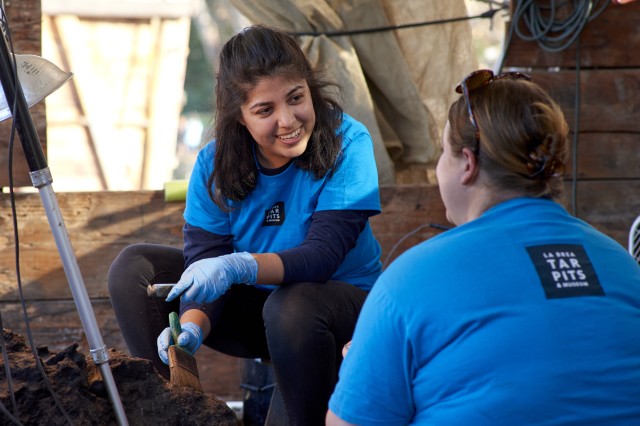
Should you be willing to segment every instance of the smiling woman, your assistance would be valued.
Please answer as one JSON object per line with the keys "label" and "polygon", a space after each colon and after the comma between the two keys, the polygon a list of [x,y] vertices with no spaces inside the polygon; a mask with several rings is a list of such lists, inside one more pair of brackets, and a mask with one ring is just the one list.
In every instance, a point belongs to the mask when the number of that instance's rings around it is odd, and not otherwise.
{"label": "smiling woman", "polygon": [[[169,344],[178,343],[193,353],[203,344],[230,356],[270,359],[277,384],[275,395],[282,398],[286,413],[277,418],[270,413],[267,424],[323,425],[328,401],[335,384],[343,346],[350,338],[365,297],[381,271],[380,248],[368,221],[381,210],[372,139],[366,127],[345,113],[329,89],[337,88],[312,67],[295,40],[281,31],[262,26],[252,26],[230,39],[221,50],[216,95],[215,138],[199,152],[189,183],[185,213],[184,249],[145,244],[129,245],[112,264],[109,275],[111,301],[131,354],[152,360],[157,369],[167,375],[168,369],[163,363]],[[163,304],[157,304],[146,296],[146,285],[159,282],[178,282]],[[183,332],[174,343],[165,325],[168,313],[179,308]]]}
{"label": "smiling woman", "polygon": [[258,146],[258,160],[262,166],[272,169],[276,169],[283,166],[293,159],[303,154],[315,125],[315,114],[309,89],[305,80],[291,81],[281,76],[262,78],[249,93],[249,98],[246,103],[242,105],[240,123],[246,127]]}

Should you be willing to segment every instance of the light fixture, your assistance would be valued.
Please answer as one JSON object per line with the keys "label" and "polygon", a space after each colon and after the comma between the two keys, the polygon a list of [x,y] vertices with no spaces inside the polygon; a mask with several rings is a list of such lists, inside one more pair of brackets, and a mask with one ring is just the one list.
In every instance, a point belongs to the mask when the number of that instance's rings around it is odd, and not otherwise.
{"label": "light fixture", "polygon": [[[15,54],[16,69],[26,102],[29,108],[38,103],[66,83],[74,75],[70,72],[65,72],[51,62],[41,57],[34,55]],[[11,117],[11,109],[2,90],[0,100],[0,122]]]}

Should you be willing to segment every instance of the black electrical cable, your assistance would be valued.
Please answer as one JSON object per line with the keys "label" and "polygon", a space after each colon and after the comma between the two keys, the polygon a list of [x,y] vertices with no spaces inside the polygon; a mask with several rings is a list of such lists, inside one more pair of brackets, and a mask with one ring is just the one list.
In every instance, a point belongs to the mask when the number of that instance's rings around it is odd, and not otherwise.
{"label": "black electrical cable", "polygon": [[[15,142],[16,126],[17,98],[16,96],[11,107],[12,118],[13,117],[9,141],[8,170],[9,188],[14,236],[15,258],[17,282],[24,319],[26,332],[34,358],[35,364],[41,375],[44,383],[58,408],[67,422],[71,425],[74,425],[67,412],[62,405],[60,400],[51,385],[37,352],[30,326],[25,300],[22,287],[20,267],[20,261],[19,238],[15,197],[13,173],[13,153]],[[19,82],[16,61],[8,19],[7,15],[4,8],[4,2],[0,6],[0,22],[3,32],[0,37],[5,36],[13,56],[13,73],[15,77],[15,92],[18,93],[19,89]]]}
{"label": "black electrical cable", "polygon": [[382,266],[383,271],[387,267],[390,262],[392,256],[396,250],[400,245],[403,242],[408,238],[414,235],[422,229],[426,227],[429,227],[443,231],[451,229],[451,226],[442,225],[435,223],[424,224],[420,225],[413,230],[404,235],[403,237],[398,240],[390,250],[385,259]]}
{"label": "black electrical cable", "polygon": [[458,17],[432,21],[425,21],[416,23],[393,25],[360,29],[337,31],[314,31],[288,32],[289,35],[294,36],[323,36],[332,37],[358,35],[398,30],[402,29],[419,27],[423,26],[438,25],[458,22],[482,18],[492,19],[497,12],[505,8],[503,5],[500,9],[491,9],[479,15],[472,16]]}
{"label": "black electrical cable", "polygon": [[[504,45],[501,59],[497,68],[498,73],[502,72],[504,62],[513,38],[514,33],[524,40],[536,42],[544,50],[550,52],[557,52],[568,48],[580,35],[587,23],[599,16],[611,2],[611,0],[572,0],[573,10],[565,20],[556,20],[556,10],[562,7],[569,7],[570,0],[559,2],[551,0],[548,6],[540,7],[535,0],[524,0],[515,2],[515,7],[512,14],[510,26]],[[526,34],[520,27],[523,22],[526,26],[528,31]]]}
{"label": "black electrical cable", "polygon": [[[610,2],[610,0],[566,0],[561,2],[550,0],[549,6],[541,6],[534,0],[517,1],[513,14],[512,25],[517,35],[524,40],[531,41],[536,41],[543,50],[551,52],[558,52],[566,49],[576,40],[584,29],[587,23],[598,17]],[[572,11],[563,19],[559,19],[557,11],[564,7],[570,7],[569,2],[573,6]],[[521,24],[525,24],[526,32],[521,28]]]}
{"label": "black electrical cable", "polygon": [[578,133],[580,117],[581,95],[581,77],[580,73],[581,67],[581,53],[580,38],[576,38],[576,53],[575,84],[574,107],[574,125],[572,151],[572,187],[571,204],[572,214],[577,217],[577,194],[578,190],[577,186],[578,166],[578,142],[579,138]]}
{"label": "black electrical cable", "polygon": [[17,415],[17,406],[15,398],[15,394],[13,388],[13,382],[12,380],[8,354],[6,349],[6,345],[4,337],[4,329],[0,312],[0,330],[2,333],[2,337],[0,340],[0,345],[3,355],[3,359],[5,367],[5,375],[7,379],[8,387],[14,416]]}

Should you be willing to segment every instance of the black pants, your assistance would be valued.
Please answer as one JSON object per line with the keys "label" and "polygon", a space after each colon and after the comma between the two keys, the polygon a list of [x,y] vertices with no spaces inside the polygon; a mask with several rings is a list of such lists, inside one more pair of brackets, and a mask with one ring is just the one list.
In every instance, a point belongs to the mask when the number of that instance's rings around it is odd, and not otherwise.
{"label": "black pants", "polygon": [[[351,339],[358,315],[368,292],[342,282],[330,281],[326,283],[299,283],[284,285],[271,292],[248,285],[236,284],[212,305],[212,331],[202,344],[226,354],[244,358],[271,359],[278,389],[282,398],[291,425],[323,425],[329,398],[337,381],[343,345]],[[169,378],[169,369],[157,356],[156,338],[167,325],[170,311],[179,311],[179,304],[175,301],[170,303],[147,296],[147,285],[157,283],[176,283],[181,276],[184,262],[181,249],[149,244],[137,244],[125,248],[112,263],[108,276],[110,297],[123,336],[131,355],[151,360],[160,373]]]}

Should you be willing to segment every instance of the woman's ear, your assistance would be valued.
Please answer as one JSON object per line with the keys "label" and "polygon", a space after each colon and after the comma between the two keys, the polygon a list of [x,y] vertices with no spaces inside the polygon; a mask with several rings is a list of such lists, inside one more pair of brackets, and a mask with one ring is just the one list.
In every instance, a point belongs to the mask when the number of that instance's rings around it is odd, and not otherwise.
{"label": "woman's ear", "polygon": [[462,176],[462,184],[468,185],[472,184],[476,181],[479,171],[479,167],[477,157],[470,148],[464,147],[461,154],[462,154],[464,161],[463,166],[464,168]]}

